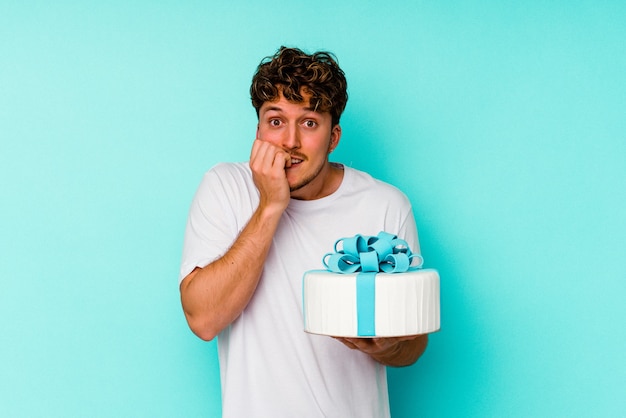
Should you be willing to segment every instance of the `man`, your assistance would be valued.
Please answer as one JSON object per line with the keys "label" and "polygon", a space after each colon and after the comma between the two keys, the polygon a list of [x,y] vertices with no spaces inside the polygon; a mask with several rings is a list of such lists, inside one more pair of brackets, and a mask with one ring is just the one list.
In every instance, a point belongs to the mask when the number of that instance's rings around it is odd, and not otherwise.
{"label": "man", "polygon": [[329,162],[329,155],[337,146],[341,136],[340,117],[347,102],[347,83],[343,72],[329,53],[323,52],[308,55],[297,49],[284,47],[259,65],[251,86],[252,102],[258,116],[256,138],[252,146],[249,163],[219,164],[206,173],[191,206],[184,244],[180,287],[182,304],[190,329],[203,340],[218,339],[224,417],[388,417],[389,411],[385,365],[402,366],[414,363],[426,348],[427,335],[402,338],[334,338],[303,333],[301,282],[304,271],[321,267],[323,255],[332,250],[336,239],[357,234],[374,235],[383,230],[405,238],[415,252],[419,252],[416,228],[410,203],[400,191],[358,170]]}

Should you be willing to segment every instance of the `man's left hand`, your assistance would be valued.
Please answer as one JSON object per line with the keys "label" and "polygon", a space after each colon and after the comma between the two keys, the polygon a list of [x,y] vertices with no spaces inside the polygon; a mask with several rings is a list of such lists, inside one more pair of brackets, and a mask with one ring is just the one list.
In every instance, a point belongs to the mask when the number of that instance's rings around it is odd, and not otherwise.
{"label": "man's left hand", "polygon": [[361,338],[333,337],[341,342],[349,348],[358,350],[371,356],[376,360],[386,365],[393,366],[404,366],[412,364],[419,358],[426,348],[428,338],[428,334],[395,337]]}

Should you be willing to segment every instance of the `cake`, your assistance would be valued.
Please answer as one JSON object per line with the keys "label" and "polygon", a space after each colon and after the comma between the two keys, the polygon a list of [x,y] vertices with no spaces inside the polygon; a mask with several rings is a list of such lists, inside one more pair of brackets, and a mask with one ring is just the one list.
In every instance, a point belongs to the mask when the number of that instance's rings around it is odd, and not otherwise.
{"label": "cake", "polygon": [[[303,302],[304,330],[309,333],[344,337],[385,337],[414,335],[434,332],[440,328],[440,309],[439,274],[435,269],[422,269],[423,258],[411,252],[405,241],[382,231],[377,237],[358,236],[337,240],[334,253],[327,254],[322,258],[327,270],[311,270],[304,273],[303,280]],[[337,249],[339,243],[343,243],[343,249]]]}

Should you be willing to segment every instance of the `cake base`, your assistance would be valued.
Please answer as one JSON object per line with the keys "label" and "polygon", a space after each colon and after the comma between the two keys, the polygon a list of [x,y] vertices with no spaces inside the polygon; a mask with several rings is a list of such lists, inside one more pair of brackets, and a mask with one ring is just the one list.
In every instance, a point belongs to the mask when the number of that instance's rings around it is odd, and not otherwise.
{"label": "cake base", "polygon": [[[429,333],[440,330],[440,298],[439,275],[437,271],[432,269],[421,269],[402,273],[377,273],[373,278],[371,298],[362,296],[356,282],[364,279],[361,273],[339,274],[323,270],[306,272],[303,278],[303,306],[305,331],[309,333],[342,337],[386,337],[415,335]],[[367,331],[363,331],[364,318],[371,325],[366,327]]]}

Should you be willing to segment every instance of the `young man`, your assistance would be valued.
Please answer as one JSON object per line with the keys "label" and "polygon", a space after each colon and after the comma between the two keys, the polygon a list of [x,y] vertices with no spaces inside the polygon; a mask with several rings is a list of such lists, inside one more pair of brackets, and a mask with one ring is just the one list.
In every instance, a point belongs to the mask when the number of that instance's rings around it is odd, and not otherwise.
{"label": "young man", "polygon": [[419,252],[417,233],[410,203],[399,190],[355,169],[329,162],[329,155],[337,146],[341,137],[340,117],[347,102],[347,83],[343,72],[330,54],[323,52],[308,55],[297,49],[284,47],[259,65],[251,86],[252,103],[258,114],[257,132],[248,163],[219,164],[206,173],[191,206],[186,232],[180,278],[182,308],[192,331],[204,340],[218,339],[224,417],[388,417],[389,411],[385,365],[402,366],[414,363],[426,348],[427,335],[404,338],[334,338],[304,333],[303,329],[301,287],[303,272],[321,267],[323,255],[331,250],[337,239],[357,234],[374,235],[383,230],[397,235],[406,240],[415,252]]}

